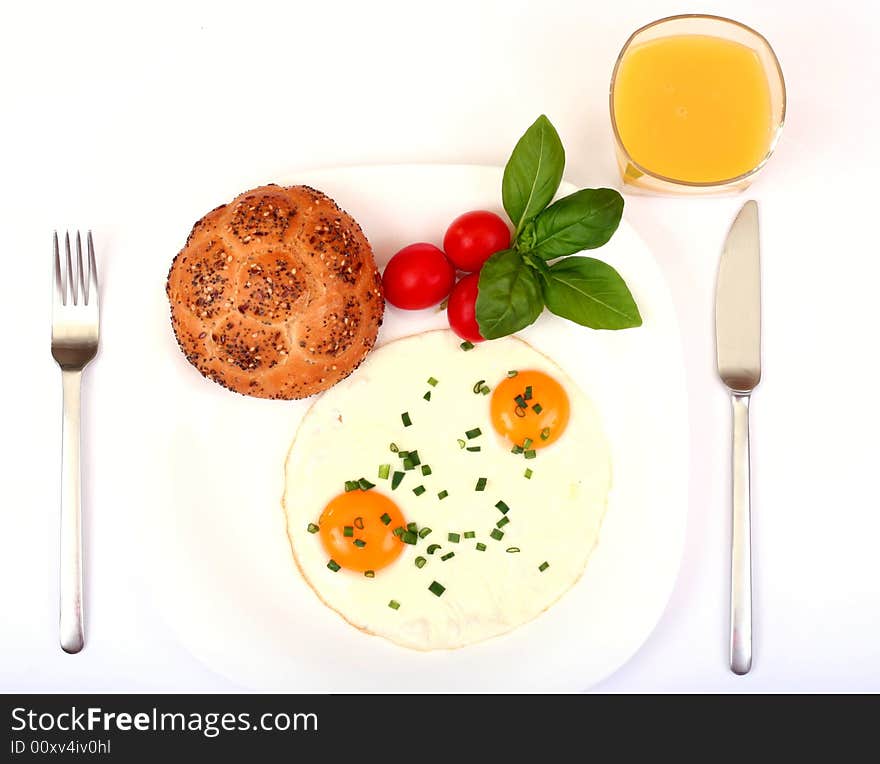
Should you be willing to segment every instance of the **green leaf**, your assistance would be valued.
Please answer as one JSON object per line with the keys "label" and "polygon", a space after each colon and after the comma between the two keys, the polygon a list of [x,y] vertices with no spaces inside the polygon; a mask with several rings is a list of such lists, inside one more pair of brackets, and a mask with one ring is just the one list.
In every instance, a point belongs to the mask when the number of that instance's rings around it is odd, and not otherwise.
{"label": "green leaf", "polygon": [[558,200],[538,214],[533,222],[534,228],[528,237],[529,249],[536,251],[545,261],[568,255],[584,250],[598,248],[608,242],[620,223],[625,201],[616,190],[600,188],[596,189],[584,189]]}
{"label": "green leaf", "polygon": [[558,134],[546,116],[541,115],[528,129],[517,143],[505,168],[502,183],[503,205],[515,227],[515,235],[519,234],[524,224],[547,206],[552,200],[560,184],[565,164],[565,152]]}
{"label": "green leaf", "polygon": [[518,250],[505,250],[495,254],[486,261],[480,272],[476,310],[476,317],[482,336],[487,339],[493,339],[512,334],[533,323],[542,312],[544,306],[539,278],[535,269],[526,264]]}
{"label": "green leaf", "polygon": [[621,329],[641,326],[642,319],[637,306],[628,287],[617,271],[609,265],[597,259],[585,257],[570,257],[553,264],[549,269],[549,277],[543,281],[543,294],[547,306],[554,314],[594,329]]}

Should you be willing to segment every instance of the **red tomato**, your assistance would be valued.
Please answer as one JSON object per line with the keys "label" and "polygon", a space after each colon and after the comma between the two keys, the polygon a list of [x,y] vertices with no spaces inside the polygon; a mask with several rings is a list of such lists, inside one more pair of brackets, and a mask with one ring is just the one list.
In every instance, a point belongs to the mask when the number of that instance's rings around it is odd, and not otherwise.
{"label": "red tomato", "polygon": [[478,271],[482,265],[492,254],[510,248],[510,231],[505,221],[496,214],[486,211],[473,211],[464,214],[455,219],[449,227],[445,235],[443,244],[445,252],[458,269],[468,272]]}
{"label": "red tomato", "polygon": [[403,248],[390,259],[383,273],[383,285],[386,299],[392,304],[400,308],[412,310],[424,309],[438,303],[448,295],[455,281],[455,269],[443,252],[434,245],[427,243],[416,243]]}
{"label": "red tomato", "polygon": [[449,297],[447,309],[447,316],[451,329],[460,337],[471,342],[481,342],[485,339],[481,335],[475,315],[475,304],[478,292],[479,273],[473,273],[462,278],[454,287]]}

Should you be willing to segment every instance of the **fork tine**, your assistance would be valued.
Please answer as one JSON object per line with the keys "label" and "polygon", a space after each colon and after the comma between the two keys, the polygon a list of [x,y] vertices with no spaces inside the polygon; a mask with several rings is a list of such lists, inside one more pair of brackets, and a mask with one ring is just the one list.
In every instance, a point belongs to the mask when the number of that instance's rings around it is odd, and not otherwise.
{"label": "fork tine", "polygon": [[79,291],[82,296],[82,305],[88,305],[88,292],[85,280],[85,273],[83,265],[81,238],[79,230],[77,230],[76,237],[77,282]]}
{"label": "fork tine", "polygon": [[62,277],[58,237],[57,231],[53,232],[54,276],[54,282],[55,288],[53,294],[53,306],[60,306],[65,304],[66,300],[65,292],[62,283]]}
{"label": "fork tine", "polygon": [[87,233],[87,244],[89,267],[89,272],[87,298],[89,294],[94,295],[94,299],[98,301],[98,279],[92,234],[91,229]]}
{"label": "fork tine", "polygon": [[69,289],[69,293],[72,305],[77,305],[78,301],[77,287],[76,283],[75,272],[73,272],[70,242],[69,231],[65,231],[65,248],[67,272],[66,275],[66,284]]}

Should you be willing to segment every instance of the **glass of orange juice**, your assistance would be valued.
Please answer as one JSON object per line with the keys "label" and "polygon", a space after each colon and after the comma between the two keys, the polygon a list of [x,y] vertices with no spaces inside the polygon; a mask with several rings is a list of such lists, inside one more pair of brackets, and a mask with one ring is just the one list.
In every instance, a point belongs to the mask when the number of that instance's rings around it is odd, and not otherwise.
{"label": "glass of orange juice", "polygon": [[610,89],[611,116],[623,183],[647,192],[701,194],[744,190],[768,160],[778,140],[785,117],[786,99],[783,75],[776,55],[767,40],[753,29],[730,19],[706,15],[679,15],[658,20],[637,30],[626,42],[615,64]]}

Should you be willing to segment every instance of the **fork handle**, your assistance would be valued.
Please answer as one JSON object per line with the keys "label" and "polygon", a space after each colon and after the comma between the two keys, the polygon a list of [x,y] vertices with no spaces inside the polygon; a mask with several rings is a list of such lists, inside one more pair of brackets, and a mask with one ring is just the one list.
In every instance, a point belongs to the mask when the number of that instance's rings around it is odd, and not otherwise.
{"label": "fork handle", "polygon": [[732,394],[733,431],[732,454],[732,511],[730,633],[730,669],[739,676],[748,673],[752,662],[752,595],[751,572],[750,487],[749,406],[749,395]]}
{"label": "fork handle", "polygon": [[80,438],[81,388],[82,370],[63,369],[62,374],[63,400],[60,546],[60,616],[59,623],[61,648],[68,653],[78,653],[84,645],[83,621],[82,578],[81,491],[80,482]]}

